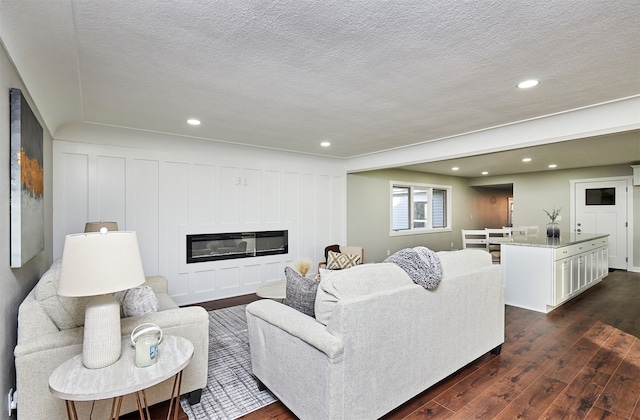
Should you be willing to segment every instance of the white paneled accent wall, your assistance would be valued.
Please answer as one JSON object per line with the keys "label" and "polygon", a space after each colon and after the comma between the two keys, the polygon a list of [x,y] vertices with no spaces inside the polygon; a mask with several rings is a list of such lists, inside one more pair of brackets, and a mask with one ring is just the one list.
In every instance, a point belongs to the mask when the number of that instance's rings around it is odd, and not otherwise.
{"label": "white paneled accent wall", "polygon": [[[146,275],[164,275],[169,279],[170,294],[181,305],[252,293],[262,284],[284,278],[284,268],[297,258],[310,258],[315,265],[323,256],[324,246],[334,243],[344,243],[346,236],[346,174],[341,160],[216,143],[194,142],[195,149],[189,149],[189,139],[175,139],[185,143],[184,151],[162,150],[162,142],[157,150],[58,140],[54,141],[54,258],[61,257],[66,234],[81,232],[86,221],[117,221],[121,230],[135,230],[137,234]],[[288,254],[203,262],[186,264],[186,234],[258,231],[262,230],[288,230]],[[136,132],[130,134],[135,141]]]}

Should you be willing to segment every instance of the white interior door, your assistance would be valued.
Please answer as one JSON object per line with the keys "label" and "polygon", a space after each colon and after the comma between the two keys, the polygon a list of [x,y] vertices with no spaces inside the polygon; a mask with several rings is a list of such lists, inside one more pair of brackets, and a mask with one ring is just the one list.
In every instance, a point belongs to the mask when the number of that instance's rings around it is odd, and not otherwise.
{"label": "white interior door", "polygon": [[574,194],[575,203],[574,228],[575,232],[592,233],[609,233],[609,267],[627,270],[627,258],[628,254],[627,245],[627,228],[628,224],[627,205],[627,180],[621,180],[610,180],[583,182],[576,182]]}

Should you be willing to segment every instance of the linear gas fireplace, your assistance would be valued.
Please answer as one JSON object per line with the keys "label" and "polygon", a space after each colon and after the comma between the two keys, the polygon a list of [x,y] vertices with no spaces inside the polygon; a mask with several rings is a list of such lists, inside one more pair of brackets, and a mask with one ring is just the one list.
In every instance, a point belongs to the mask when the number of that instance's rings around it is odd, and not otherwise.
{"label": "linear gas fireplace", "polygon": [[284,230],[274,231],[246,232],[222,233],[194,234],[186,236],[186,254],[187,264],[209,261],[283,254],[288,254],[288,231]]}

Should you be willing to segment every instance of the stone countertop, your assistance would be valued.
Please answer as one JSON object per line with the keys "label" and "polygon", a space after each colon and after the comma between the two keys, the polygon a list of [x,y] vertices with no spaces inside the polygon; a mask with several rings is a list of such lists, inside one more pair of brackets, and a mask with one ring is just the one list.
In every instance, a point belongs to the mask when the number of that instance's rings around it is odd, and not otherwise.
{"label": "stone countertop", "polygon": [[523,236],[525,235],[514,236],[506,240],[496,241],[503,245],[510,245],[536,247],[551,248],[558,248],[609,236],[609,234],[601,234],[579,233],[571,232],[573,233],[563,234],[558,238],[547,238],[545,234]]}

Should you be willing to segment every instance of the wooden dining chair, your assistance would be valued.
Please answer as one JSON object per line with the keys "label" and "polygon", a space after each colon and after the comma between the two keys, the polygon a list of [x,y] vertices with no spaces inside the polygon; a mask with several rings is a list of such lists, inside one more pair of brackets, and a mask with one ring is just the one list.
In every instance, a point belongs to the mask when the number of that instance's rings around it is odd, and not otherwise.
{"label": "wooden dining chair", "polygon": [[495,229],[489,228],[485,228],[488,249],[492,256],[492,261],[495,263],[500,263],[501,251],[501,246],[500,242],[508,240],[512,237],[512,228],[499,228]]}
{"label": "wooden dining chair", "polygon": [[482,230],[478,230],[462,229],[462,243],[463,249],[471,248],[489,250],[487,240],[487,233],[484,229]]}

